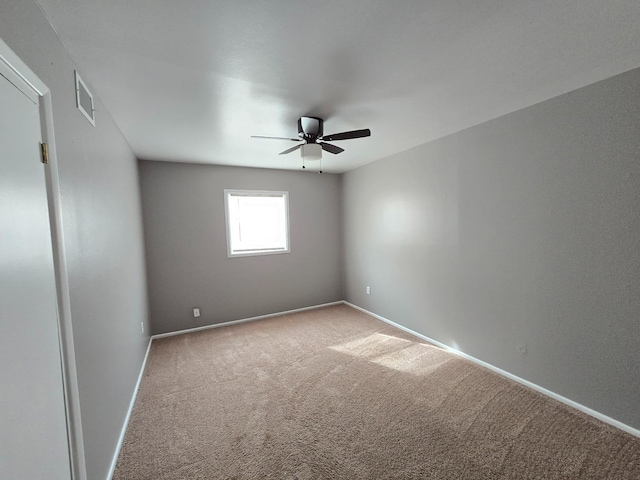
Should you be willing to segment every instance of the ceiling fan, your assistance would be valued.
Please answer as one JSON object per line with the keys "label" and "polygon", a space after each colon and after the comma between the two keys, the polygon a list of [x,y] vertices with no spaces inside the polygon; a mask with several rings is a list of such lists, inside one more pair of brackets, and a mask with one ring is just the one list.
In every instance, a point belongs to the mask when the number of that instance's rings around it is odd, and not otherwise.
{"label": "ceiling fan", "polygon": [[301,143],[281,152],[280,155],[288,154],[301,148],[302,159],[315,160],[321,159],[321,151],[324,150],[333,154],[339,154],[345,150],[341,148],[325,141],[335,141],[366,137],[371,135],[370,129],[357,130],[324,135],[323,130],[323,119],[315,117],[303,117],[298,119],[298,138],[262,136],[250,136],[252,138],[287,140]]}

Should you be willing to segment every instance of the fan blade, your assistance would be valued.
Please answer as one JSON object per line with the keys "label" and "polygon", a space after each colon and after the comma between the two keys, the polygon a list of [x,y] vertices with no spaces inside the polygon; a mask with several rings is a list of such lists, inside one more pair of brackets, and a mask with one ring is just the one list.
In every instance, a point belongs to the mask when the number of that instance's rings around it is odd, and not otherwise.
{"label": "fan blade", "polygon": [[290,153],[302,147],[305,144],[299,144],[284,151],[279,154],[280,155],[282,155]]}
{"label": "fan blade", "polygon": [[322,149],[333,154],[338,154],[344,151],[345,150],[339,147],[331,144],[321,142],[317,142],[321,145]]}
{"label": "fan blade", "polygon": [[251,136],[250,138],[266,139],[281,140],[287,140],[294,141],[298,142],[303,140],[300,138],[277,137],[267,136]]}
{"label": "fan blade", "polygon": [[367,137],[371,135],[371,131],[368,129],[364,129],[360,130],[357,130],[326,135],[322,136],[322,140],[331,141],[351,139],[358,138]]}

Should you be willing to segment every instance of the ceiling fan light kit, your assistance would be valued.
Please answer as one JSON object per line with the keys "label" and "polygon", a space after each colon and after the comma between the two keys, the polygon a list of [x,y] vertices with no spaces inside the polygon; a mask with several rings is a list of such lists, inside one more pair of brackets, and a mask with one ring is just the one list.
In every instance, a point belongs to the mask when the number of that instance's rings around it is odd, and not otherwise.
{"label": "ceiling fan light kit", "polygon": [[252,136],[252,138],[271,139],[288,140],[296,142],[303,142],[281,152],[280,155],[288,154],[296,150],[300,149],[303,162],[303,169],[305,168],[304,161],[309,160],[322,160],[322,149],[333,154],[339,154],[345,150],[333,144],[326,143],[326,141],[335,141],[366,137],[371,135],[370,129],[366,129],[343,132],[328,135],[324,135],[323,130],[323,119],[316,117],[300,117],[297,122],[298,132],[298,139],[284,137]]}
{"label": "ceiling fan light kit", "polygon": [[321,145],[317,144],[303,144],[300,150],[301,152],[301,156],[305,161],[310,160],[320,160],[322,157],[322,149]]}

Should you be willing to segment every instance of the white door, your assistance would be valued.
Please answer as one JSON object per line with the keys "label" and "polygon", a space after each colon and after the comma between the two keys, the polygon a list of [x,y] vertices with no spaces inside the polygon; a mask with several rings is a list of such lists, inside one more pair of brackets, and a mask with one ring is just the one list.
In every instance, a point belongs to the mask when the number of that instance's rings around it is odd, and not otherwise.
{"label": "white door", "polygon": [[[44,170],[46,166],[40,162],[39,144],[41,139],[40,116],[37,96],[30,98],[0,74],[0,480],[29,480],[34,479],[66,480],[71,479],[58,328],[55,279]],[[15,82],[23,89],[21,82]]]}

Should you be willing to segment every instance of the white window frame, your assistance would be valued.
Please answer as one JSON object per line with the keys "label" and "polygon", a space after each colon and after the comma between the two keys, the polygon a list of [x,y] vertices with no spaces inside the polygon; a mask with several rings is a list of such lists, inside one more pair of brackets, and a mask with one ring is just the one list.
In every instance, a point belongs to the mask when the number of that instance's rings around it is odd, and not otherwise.
{"label": "white window frame", "polygon": [[[289,207],[289,192],[284,191],[248,190],[234,189],[224,189],[224,203],[227,241],[227,254],[228,258],[279,254],[290,253],[290,230]],[[285,214],[284,215],[286,232],[285,233],[285,248],[257,250],[243,251],[234,252],[232,248],[231,223],[229,205],[229,200],[231,196],[237,196],[258,197],[262,196],[273,197],[283,197],[284,201]]]}

